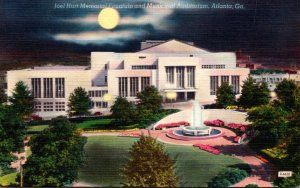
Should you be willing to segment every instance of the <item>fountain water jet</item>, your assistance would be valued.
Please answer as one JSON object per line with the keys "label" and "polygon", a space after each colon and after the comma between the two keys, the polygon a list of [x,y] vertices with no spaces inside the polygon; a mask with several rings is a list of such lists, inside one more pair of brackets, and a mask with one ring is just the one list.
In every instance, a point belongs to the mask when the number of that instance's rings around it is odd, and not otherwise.
{"label": "fountain water jet", "polygon": [[202,111],[202,105],[201,107],[198,101],[194,101],[193,106],[193,119],[192,126],[190,126],[183,128],[183,134],[188,135],[196,135],[194,136],[201,135],[210,135],[212,128],[203,124]]}

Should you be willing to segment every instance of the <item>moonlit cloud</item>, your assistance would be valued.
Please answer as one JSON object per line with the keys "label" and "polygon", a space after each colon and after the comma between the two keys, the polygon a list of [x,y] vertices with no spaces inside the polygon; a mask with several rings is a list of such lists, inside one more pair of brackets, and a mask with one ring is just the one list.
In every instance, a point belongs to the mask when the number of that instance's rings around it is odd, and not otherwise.
{"label": "moonlit cloud", "polygon": [[97,45],[106,44],[123,45],[125,42],[124,38],[125,39],[129,40],[144,35],[144,33],[143,32],[125,31],[113,32],[115,31],[98,31],[94,32],[85,32],[74,34],[58,34],[54,36],[54,40],[69,41],[75,43],[84,45],[89,44],[99,44]]}
{"label": "moonlit cloud", "polygon": [[[125,42],[136,38],[145,36],[149,31],[143,26],[147,26],[151,25],[156,31],[168,31],[171,26],[169,22],[167,21],[167,17],[173,13],[174,9],[168,9],[165,8],[161,9],[144,9],[144,14],[139,16],[135,16],[121,15],[119,24],[115,30],[109,31],[102,30],[99,25],[99,31],[84,31],[77,33],[59,33],[51,36],[56,40],[69,42],[86,45],[87,44],[110,44],[123,45]],[[78,18],[64,19],[60,21],[64,22],[74,24],[82,26],[89,25],[98,25],[98,13],[90,14],[83,17]],[[130,9],[127,11],[134,11],[134,9]],[[136,30],[137,26],[139,28],[137,32]]]}

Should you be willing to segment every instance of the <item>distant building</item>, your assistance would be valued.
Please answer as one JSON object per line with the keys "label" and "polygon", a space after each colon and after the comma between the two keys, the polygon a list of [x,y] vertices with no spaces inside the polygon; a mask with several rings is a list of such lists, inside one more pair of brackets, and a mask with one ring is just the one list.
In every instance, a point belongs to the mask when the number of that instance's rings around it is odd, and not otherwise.
{"label": "distant building", "polygon": [[166,102],[168,93],[176,93],[176,101],[198,100],[203,103],[211,103],[215,102],[217,89],[223,82],[227,82],[232,85],[235,93],[239,95],[243,81],[247,78],[249,72],[249,68],[240,68],[236,67],[236,54],[229,52],[222,52],[214,53],[194,46],[193,43],[174,40],[167,41],[148,41],[142,42],[140,51],[133,53],[97,52],[91,52],[91,67],[72,66],[36,67],[32,69],[16,70],[8,71],[8,94],[10,95],[16,83],[21,80],[25,82],[30,88],[36,100],[35,107],[38,115],[46,117],[61,115],[66,115],[67,104],[70,93],[77,87],[81,86],[87,91],[92,100],[92,112],[108,110],[114,101],[106,101],[103,97],[107,92],[114,98],[118,96],[125,97],[132,102],[136,101],[136,94],[144,89],[147,85],[154,85],[159,91]]}
{"label": "distant building", "polygon": [[266,82],[270,91],[274,91],[276,87],[276,85],[284,79],[289,79],[289,74],[285,73],[263,73],[258,75],[254,74],[251,74],[252,79],[253,78],[256,83]]}
{"label": "distant building", "polygon": [[288,75],[289,73],[289,79],[294,80],[297,85],[300,86],[300,70],[296,71],[285,71]]}

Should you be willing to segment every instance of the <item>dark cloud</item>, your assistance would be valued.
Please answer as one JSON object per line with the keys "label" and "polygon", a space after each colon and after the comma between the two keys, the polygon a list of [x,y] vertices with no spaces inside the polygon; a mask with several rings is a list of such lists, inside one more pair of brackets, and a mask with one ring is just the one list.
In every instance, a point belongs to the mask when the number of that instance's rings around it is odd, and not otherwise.
{"label": "dark cloud", "polygon": [[[33,0],[29,1],[7,0],[0,5],[0,12],[1,16],[0,21],[0,59],[8,57],[21,58],[25,53],[27,58],[33,57],[33,59],[49,57],[56,58],[56,54],[61,57],[64,51],[67,54],[80,54],[88,56],[91,51],[137,51],[139,48],[139,42],[145,40],[167,40],[171,38],[176,38],[182,40],[195,42],[200,47],[214,51],[234,51],[241,49],[246,52],[255,57],[277,58],[300,58],[300,2],[291,0],[281,1],[283,0],[239,0],[238,2],[246,7],[244,10],[194,9],[176,9],[168,15],[164,15],[161,24],[156,24],[151,20],[146,23],[120,25],[113,31],[118,32],[125,31],[132,32],[136,37],[127,38],[125,37],[116,39],[123,45],[115,45],[115,43],[104,42],[100,44],[87,44],[83,45],[54,39],[57,34],[77,34],[85,32],[97,32],[102,30],[97,23],[93,24],[81,24],[63,21],[70,19],[83,18],[89,15],[98,13],[99,9],[68,9],[62,10],[54,9],[54,4],[59,2],[68,3],[99,3],[99,0],[56,1],[52,0],[47,1]],[[119,9],[121,16],[137,19],[149,14],[146,9]],[[200,1],[204,4],[219,3],[236,3],[237,1],[224,0],[220,1]],[[139,2],[134,0],[126,1],[122,0],[112,1],[107,0],[100,3],[110,3]],[[199,1],[189,1],[192,2],[201,2]]]}

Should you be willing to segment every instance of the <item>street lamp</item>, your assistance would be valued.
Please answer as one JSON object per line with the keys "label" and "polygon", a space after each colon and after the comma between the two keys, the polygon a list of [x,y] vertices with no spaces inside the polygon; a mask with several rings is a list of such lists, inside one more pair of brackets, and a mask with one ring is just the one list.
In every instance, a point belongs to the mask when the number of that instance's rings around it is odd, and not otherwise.
{"label": "street lamp", "polygon": [[104,94],[103,99],[103,102],[104,100],[107,104],[107,112],[108,110],[108,102],[112,101],[113,100],[113,96],[111,94],[108,93]]}
{"label": "street lamp", "polygon": [[[166,98],[172,101],[170,102],[172,103],[173,101],[174,100],[175,100],[177,96],[177,93],[173,91],[170,91],[166,93]],[[173,104],[170,105],[174,107]]]}

